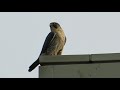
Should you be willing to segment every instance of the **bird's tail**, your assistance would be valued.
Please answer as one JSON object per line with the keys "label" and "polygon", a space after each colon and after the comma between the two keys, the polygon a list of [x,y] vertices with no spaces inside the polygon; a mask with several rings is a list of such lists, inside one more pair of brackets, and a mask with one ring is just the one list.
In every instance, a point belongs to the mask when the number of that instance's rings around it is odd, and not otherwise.
{"label": "bird's tail", "polygon": [[39,58],[30,66],[28,71],[30,72],[34,69],[39,65]]}

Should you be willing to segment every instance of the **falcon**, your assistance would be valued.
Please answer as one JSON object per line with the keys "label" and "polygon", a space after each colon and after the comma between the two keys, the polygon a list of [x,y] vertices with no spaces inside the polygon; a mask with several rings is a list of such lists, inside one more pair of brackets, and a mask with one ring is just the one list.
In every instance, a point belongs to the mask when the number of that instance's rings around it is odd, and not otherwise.
{"label": "falcon", "polygon": [[39,59],[41,55],[51,55],[49,56],[58,55],[62,55],[62,53],[64,46],[66,42],[66,37],[64,32],[60,25],[61,24],[59,24],[56,22],[51,22],[50,25],[51,32],[48,34],[43,45],[41,52],[37,60],[30,66],[28,71],[30,72],[34,69],[39,65]]}

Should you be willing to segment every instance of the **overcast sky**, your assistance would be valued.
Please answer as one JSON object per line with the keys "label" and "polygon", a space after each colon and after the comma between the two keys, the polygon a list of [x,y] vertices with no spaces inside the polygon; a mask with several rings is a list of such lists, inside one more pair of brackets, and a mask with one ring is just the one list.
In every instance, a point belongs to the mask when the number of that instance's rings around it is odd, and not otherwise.
{"label": "overcast sky", "polygon": [[120,41],[119,43],[120,35],[120,12],[0,12],[0,78],[38,78],[38,68],[35,69],[31,72],[27,72],[29,67],[38,57],[42,48],[42,46],[47,35],[50,31],[49,23],[52,22],[58,22],[64,30],[65,34],[66,34],[67,40],[66,44],[64,48],[63,55],[75,55],[86,54],[107,53],[120,53]]}

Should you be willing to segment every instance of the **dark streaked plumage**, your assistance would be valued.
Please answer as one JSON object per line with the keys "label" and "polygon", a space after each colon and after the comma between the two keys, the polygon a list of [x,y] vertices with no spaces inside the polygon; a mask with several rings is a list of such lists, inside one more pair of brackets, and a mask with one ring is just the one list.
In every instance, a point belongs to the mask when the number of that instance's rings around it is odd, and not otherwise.
{"label": "dark streaked plumage", "polygon": [[59,24],[55,22],[51,22],[53,23],[50,23],[50,27],[51,31],[46,38],[41,51],[40,55],[36,61],[30,66],[28,71],[30,72],[31,71],[39,65],[39,57],[42,55],[61,55],[65,44],[66,42],[66,37],[64,33],[64,32]]}

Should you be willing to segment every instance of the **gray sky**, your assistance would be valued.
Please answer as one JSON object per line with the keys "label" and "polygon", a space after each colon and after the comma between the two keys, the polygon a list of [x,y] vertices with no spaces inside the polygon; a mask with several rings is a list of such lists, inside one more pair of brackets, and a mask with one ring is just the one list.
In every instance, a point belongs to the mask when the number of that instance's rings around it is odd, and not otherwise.
{"label": "gray sky", "polygon": [[50,32],[49,23],[54,21],[59,23],[64,30],[65,34],[66,34],[67,40],[66,44],[64,48],[63,55],[72,55],[78,54],[76,55],[85,54],[108,53],[120,53],[120,44],[119,40],[120,36],[120,12],[0,12],[0,63],[0,78],[38,78],[38,68],[37,68],[31,72],[28,72],[28,68],[38,57],[42,48],[42,46],[47,35]]}

